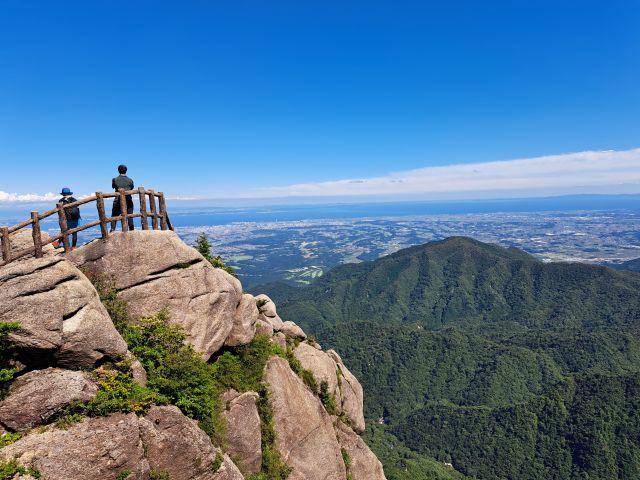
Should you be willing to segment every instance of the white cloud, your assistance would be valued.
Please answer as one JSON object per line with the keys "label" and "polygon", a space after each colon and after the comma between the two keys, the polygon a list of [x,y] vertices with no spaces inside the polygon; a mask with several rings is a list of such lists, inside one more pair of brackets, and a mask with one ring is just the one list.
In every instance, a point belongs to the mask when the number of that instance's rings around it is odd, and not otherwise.
{"label": "white cloud", "polygon": [[393,173],[378,177],[340,180],[314,183],[305,183],[279,187],[271,187],[247,192],[243,197],[307,197],[390,195],[458,195],[466,193],[474,193],[499,197],[508,194],[560,194],[580,192],[601,193],[622,193],[620,185],[630,186],[640,193],[640,148],[623,151],[589,151],[523,159],[431,167]]}
{"label": "white cloud", "polygon": [[12,193],[0,191],[0,202],[32,202],[49,201],[53,201],[61,197],[59,196],[61,195],[50,192],[43,194],[28,193],[24,194]]}

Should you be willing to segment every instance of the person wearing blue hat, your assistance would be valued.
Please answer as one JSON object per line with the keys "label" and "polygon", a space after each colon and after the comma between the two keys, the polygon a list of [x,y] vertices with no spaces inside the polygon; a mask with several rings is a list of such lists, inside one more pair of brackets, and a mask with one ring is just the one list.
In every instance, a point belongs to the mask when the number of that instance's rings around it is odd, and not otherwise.
{"label": "person wearing blue hat", "polygon": [[[75,206],[69,208],[65,208],[65,215],[67,223],[67,227],[70,229],[77,228],[81,217],[79,207]],[[58,203],[68,204],[73,203],[78,200],[72,196],[73,192],[68,187],[64,187],[61,192],[62,197]],[[72,234],[72,248],[75,248],[77,244],[77,240],[78,236],[76,232]]]}

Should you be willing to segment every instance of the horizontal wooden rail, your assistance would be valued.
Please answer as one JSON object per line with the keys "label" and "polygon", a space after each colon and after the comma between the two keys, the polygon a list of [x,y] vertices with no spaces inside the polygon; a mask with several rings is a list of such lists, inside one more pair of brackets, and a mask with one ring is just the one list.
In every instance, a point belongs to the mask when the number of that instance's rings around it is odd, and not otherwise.
{"label": "horizontal wooden rail", "polygon": [[[69,236],[94,227],[100,226],[101,238],[106,239],[109,234],[109,227],[115,227],[117,221],[121,222],[122,232],[129,231],[128,223],[137,218],[141,218],[141,226],[144,231],[149,229],[148,219],[151,218],[151,229],[173,230],[166,208],[166,201],[163,193],[145,189],[141,187],[134,190],[120,190],[116,192],[97,192],[93,195],[68,204],[58,203],[56,207],[43,213],[31,212],[31,218],[11,227],[0,227],[0,252],[2,256],[0,267],[29,255],[42,256],[44,247],[57,241],[62,241],[66,253],[71,250]],[[73,228],[68,228],[66,210],[88,204],[96,201],[99,219]],[[12,251],[10,235],[31,225],[33,246],[17,251]],[[57,215],[61,233],[46,240],[42,240],[40,231],[41,227],[41,221],[53,215]],[[107,217],[104,210],[104,199],[111,198],[118,202],[120,207],[120,215]],[[127,202],[129,198],[132,204],[134,195],[138,195],[140,212],[128,213]],[[146,208],[149,201],[149,209]]]}

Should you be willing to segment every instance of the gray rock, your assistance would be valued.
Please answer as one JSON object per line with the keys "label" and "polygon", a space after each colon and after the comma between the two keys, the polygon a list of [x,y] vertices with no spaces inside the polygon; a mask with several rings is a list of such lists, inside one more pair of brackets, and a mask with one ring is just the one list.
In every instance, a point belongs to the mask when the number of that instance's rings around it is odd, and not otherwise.
{"label": "gray rock", "polygon": [[261,313],[258,318],[260,320],[270,325],[274,331],[278,331],[282,328],[283,324],[283,322],[279,316],[277,315],[273,317],[268,317]]}
{"label": "gray rock", "polygon": [[133,380],[137,383],[142,386],[146,386],[148,379],[147,372],[142,364],[131,352],[127,352],[126,358],[130,363],[130,367]]}
{"label": "gray rock", "polygon": [[258,319],[258,311],[254,297],[249,294],[243,294],[239,305],[235,313],[233,321],[233,326],[228,336],[225,341],[225,346],[238,346],[245,345],[251,342],[256,333],[256,323]]}
{"label": "gray rock", "polygon": [[[150,471],[166,470],[172,480],[244,480],[241,473],[229,458],[213,445],[207,435],[198,427],[196,422],[184,416],[176,406],[161,407],[152,407],[145,417],[140,418],[133,414],[114,414],[107,417],[89,418],[64,430],[48,427],[42,432],[34,430],[16,442],[0,450],[0,460],[15,458],[19,464],[39,470],[43,479],[86,480],[97,480],[114,479],[125,470],[131,472],[127,479],[148,480]],[[214,472],[213,463],[218,456],[222,456],[222,464]]]}
{"label": "gray rock", "polygon": [[49,428],[42,433],[35,431],[0,450],[0,459],[7,460],[15,457],[19,464],[36,469],[41,473],[43,479],[90,480],[115,479],[119,473],[127,470],[133,472],[127,479],[148,480],[150,470],[149,465],[144,456],[144,449],[140,434],[139,421],[135,414],[115,414],[108,417],[89,418],[66,429]]}
{"label": "gray rock", "polygon": [[283,349],[285,350],[287,349],[287,345],[286,336],[281,332],[277,332],[272,338],[272,342],[278,345]]}
{"label": "gray rock", "polygon": [[169,313],[170,321],[183,327],[189,335],[188,341],[207,359],[222,346],[232,329],[236,310],[241,301],[242,289],[238,280],[222,270],[215,268],[194,249],[183,243],[175,233],[168,231],[138,231],[111,234],[107,240],[96,240],[72,252],[68,258],[78,265],[95,273],[106,273],[114,276],[121,297],[129,302],[130,313],[134,318],[153,315],[165,307]]}
{"label": "gray rock", "polygon": [[208,436],[200,429],[195,421],[184,416],[176,406],[153,406],[144,418],[140,419],[140,431],[148,463],[152,470],[166,470],[172,480],[215,480],[227,477],[221,476],[223,472],[214,471],[212,467],[217,455],[221,455],[220,450],[213,446]]}
{"label": "gray rock", "polygon": [[91,283],[73,264],[60,257],[46,257],[39,259],[32,258],[21,262],[16,262],[0,268],[0,322],[19,322],[22,330],[11,335],[10,339],[16,346],[21,361],[32,368],[56,364],[68,368],[90,367],[104,360],[117,360],[127,353],[127,345],[116,330]]}
{"label": "gray rock", "polygon": [[[33,248],[34,245],[33,240],[33,234],[31,229],[23,229],[9,235],[10,240],[12,255],[14,255],[28,248]],[[51,243],[43,247],[43,254],[48,256],[56,254],[55,249]],[[49,234],[45,232],[41,232],[41,239],[43,243],[47,242],[50,238]],[[17,261],[22,261],[30,258],[34,258],[33,254],[31,254],[16,260]],[[1,259],[1,252],[0,257]]]}
{"label": "gray rock", "polygon": [[264,335],[270,337],[274,334],[274,330],[272,325],[269,323],[259,318],[256,322],[256,335]]}
{"label": "gray rock", "polygon": [[344,364],[340,356],[333,350],[328,350],[327,353],[336,363],[341,377],[341,410],[349,417],[351,425],[354,431],[359,434],[365,430],[365,423],[363,411],[364,395],[363,388],[358,380],[348,369]]}
{"label": "gray rock", "polygon": [[363,409],[363,390],[359,382],[344,365],[338,354],[332,350],[324,352],[302,341],[294,351],[294,355],[300,362],[303,368],[311,371],[318,383],[326,382],[330,393],[335,397],[339,413],[343,413],[348,416],[352,427],[357,433],[362,433],[365,428]]}
{"label": "gray rock", "polygon": [[32,371],[20,377],[13,382],[6,397],[0,404],[0,422],[6,427],[14,431],[24,431],[39,425],[45,424],[68,405],[75,401],[88,401],[95,397],[98,387],[91,379],[87,373],[53,368]]}
{"label": "gray rock", "polygon": [[256,304],[258,308],[259,312],[267,317],[277,317],[276,307],[275,303],[265,294],[260,294],[255,297]]}
{"label": "gray rock", "polygon": [[228,453],[241,461],[241,467],[245,473],[258,473],[261,469],[262,459],[261,436],[261,423],[256,402],[260,396],[255,392],[248,392],[241,394],[231,389],[222,396],[225,403],[223,415],[227,423],[227,437]]}
{"label": "gray rock", "polygon": [[352,480],[386,480],[381,462],[377,458],[362,439],[350,428],[342,422],[337,421],[335,429],[340,445],[347,453],[351,461],[350,471]]}
{"label": "gray rock", "polygon": [[297,325],[291,321],[285,321],[280,329],[281,332],[288,336],[304,339],[307,337],[303,330]]}
{"label": "gray rock", "polygon": [[289,480],[346,480],[346,472],[330,416],[326,412],[319,400],[290,368],[287,361],[279,357],[273,357],[268,360],[265,372],[265,379],[268,385],[269,399],[273,412],[274,427],[276,434],[276,446],[285,461],[292,469]]}

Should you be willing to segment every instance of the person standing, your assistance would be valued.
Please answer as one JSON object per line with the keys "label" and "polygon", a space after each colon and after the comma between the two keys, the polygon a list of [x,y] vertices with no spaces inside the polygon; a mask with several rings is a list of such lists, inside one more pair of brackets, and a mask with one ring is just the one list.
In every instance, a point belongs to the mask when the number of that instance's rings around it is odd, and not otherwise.
{"label": "person standing", "polygon": [[[73,206],[74,207],[65,208],[64,210],[68,229],[72,229],[77,228],[81,217],[79,207]],[[78,201],[73,197],[73,193],[68,187],[64,187],[61,192],[62,197],[58,203],[67,204],[73,203]],[[76,248],[77,244],[78,235],[75,231],[72,235],[72,248]],[[54,246],[58,247],[59,243],[56,245],[54,242]]]}
{"label": "person standing", "polygon": [[[116,192],[120,189],[124,189],[126,191],[134,189],[134,181],[126,175],[127,171],[127,166],[122,164],[118,166],[119,176],[112,179],[112,187]],[[120,197],[115,197],[112,208],[112,217],[116,217],[121,215]],[[133,213],[133,201],[131,195],[126,195],[126,207],[128,215]],[[129,217],[127,222],[129,230],[134,230],[134,225],[133,218]],[[111,226],[111,232],[114,232],[118,221],[112,221]]]}

